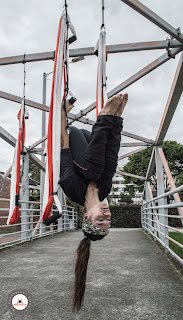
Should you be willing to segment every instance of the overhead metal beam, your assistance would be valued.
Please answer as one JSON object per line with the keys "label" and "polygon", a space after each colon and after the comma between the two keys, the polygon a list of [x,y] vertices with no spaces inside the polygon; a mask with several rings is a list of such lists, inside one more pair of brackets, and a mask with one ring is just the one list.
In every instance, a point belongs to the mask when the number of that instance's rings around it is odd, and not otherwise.
{"label": "overhead metal beam", "polygon": [[9,144],[14,147],[15,147],[16,143],[16,139],[8,132],[1,126],[0,127],[0,138],[1,138]]}
{"label": "overhead metal beam", "polygon": [[[180,50],[180,48],[176,49],[173,49],[167,53],[164,54],[142,69],[138,72],[116,87],[107,94],[108,98],[109,98],[116,94],[120,92],[146,75],[160,66],[182,51],[182,46]],[[74,121],[79,119],[94,109],[95,109],[96,105],[96,102],[91,103],[88,107],[78,113],[78,115],[77,113]],[[73,123],[73,121],[70,121],[69,124]]]}
{"label": "overhead metal beam", "polygon": [[29,147],[28,149],[29,151],[33,149],[41,143],[47,139],[47,135],[46,135],[40,139],[30,146]]}
{"label": "overhead metal beam", "polygon": [[138,143],[121,143],[120,146],[123,147],[132,147],[143,146],[147,146],[145,147],[150,146],[152,146],[144,142],[140,142]]}
{"label": "overhead metal beam", "polygon": [[156,145],[158,145],[162,144],[167,132],[172,119],[177,106],[181,96],[183,89],[183,53],[182,53],[180,58],[176,72],[173,81],[169,96],[166,105],[158,131],[156,139]]}
{"label": "overhead metal beam", "polygon": [[[25,105],[38,109],[44,111],[49,112],[49,106],[26,99],[25,100]],[[22,104],[22,97],[17,96],[1,91],[0,92],[0,98],[1,98],[18,103]],[[93,125],[94,123],[94,121],[87,118],[81,117],[81,118],[76,121],[78,121],[83,122],[81,123]],[[76,115],[72,113],[68,113],[68,118],[75,120],[76,119]]]}
{"label": "overhead metal beam", "polygon": [[124,131],[122,131],[122,135],[125,136],[126,136],[133,139],[142,141],[148,144],[152,145],[156,144],[154,143],[156,142],[150,139],[145,138],[141,136],[137,135]]}
{"label": "overhead metal beam", "polygon": [[[22,102],[22,97],[21,97],[14,95],[8,93],[3,91],[0,91],[0,98],[1,98],[11,101],[21,104]],[[49,112],[49,107],[45,105],[39,103],[26,99],[25,100],[25,105],[41,110]]]}
{"label": "overhead metal beam", "polygon": [[183,36],[180,31],[180,30],[175,28],[168,23],[166,21],[156,14],[151,10],[140,2],[141,1],[135,0],[120,0],[123,2],[139,13],[152,22],[170,35],[174,38],[183,43]]}
{"label": "overhead metal beam", "polygon": [[137,149],[123,155],[118,158],[118,160],[121,160],[134,154],[142,151],[146,149],[147,149],[147,147],[143,147],[138,149]]}
{"label": "overhead metal beam", "polygon": [[[112,45],[107,45],[106,48],[108,54],[126,52],[140,51],[147,50],[157,50],[171,48],[176,48],[181,46],[180,42],[176,40],[169,40],[168,43],[165,39],[161,41],[142,42],[136,43],[132,43]],[[52,51],[48,52],[37,53],[22,55],[6,57],[0,58],[0,66],[13,64],[26,63],[41,61],[50,60],[54,60],[55,55],[55,51]],[[70,49],[69,51],[69,55],[72,59],[72,57],[83,56],[88,56],[96,54],[94,52],[95,48],[93,47],[86,47],[84,48]]]}
{"label": "overhead metal beam", "polygon": [[118,174],[120,174],[126,176],[128,176],[132,178],[136,178],[144,181],[146,180],[145,177],[141,176],[128,173],[120,171],[115,172]]}

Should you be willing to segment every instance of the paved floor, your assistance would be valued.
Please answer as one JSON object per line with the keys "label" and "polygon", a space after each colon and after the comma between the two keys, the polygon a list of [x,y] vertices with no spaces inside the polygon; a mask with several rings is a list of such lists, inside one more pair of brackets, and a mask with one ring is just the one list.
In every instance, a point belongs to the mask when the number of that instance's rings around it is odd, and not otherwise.
{"label": "paved floor", "polygon": [[[183,283],[179,274],[171,265],[160,250],[146,234],[140,229],[112,229],[109,235],[102,241],[93,242],[88,270],[87,282],[84,306],[82,310],[76,314],[72,313],[71,302],[71,291],[74,278],[74,264],[76,248],[83,236],[81,230],[63,233],[41,239],[15,247],[8,248],[0,252],[0,267],[1,273],[0,277],[1,289],[0,320],[10,319],[43,320],[73,320],[88,320],[92,319],[109,320],[161,320],[178,320],[183,319],[183,307],[182,303]],[[27,312],[13,312],[7,302],[12,293],[23,289],[31,298],[31,305]]]}

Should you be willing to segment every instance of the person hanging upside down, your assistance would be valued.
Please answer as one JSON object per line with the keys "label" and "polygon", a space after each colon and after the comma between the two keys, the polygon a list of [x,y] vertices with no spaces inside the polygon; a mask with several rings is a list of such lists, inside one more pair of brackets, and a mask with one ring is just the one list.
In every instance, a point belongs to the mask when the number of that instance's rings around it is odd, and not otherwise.
{"label": "person hanging upside down", "polygon": [[[116,170],[121,138],[121,133],[123,125],[123,119],[121,116],[128,100],[128,95],[117,94],[108,100],[104,107],[100,112],[94,125],[91,133],[84,129],[79,129],[73,126],[69,126],[69,135],[66,126],[66,117],[64,109],[62,107],[61,142],[61,165],[60,184],[67,197],[74,202],[85,207],[85,213],[83,219],[82,228],[85,237],[80,243],[77,252],[77,257],[75,271],[75,280],[73,298],[73,310],[79,311],[83,303],[84,297],[87,267],[89,258],[91,241],[102,240],[109,232],[111,220],[111,213],[107,204],[104,200],[110,192],[112,185],[112,179]],[[68,113],[74,107],[66,100],[66,112]]]}

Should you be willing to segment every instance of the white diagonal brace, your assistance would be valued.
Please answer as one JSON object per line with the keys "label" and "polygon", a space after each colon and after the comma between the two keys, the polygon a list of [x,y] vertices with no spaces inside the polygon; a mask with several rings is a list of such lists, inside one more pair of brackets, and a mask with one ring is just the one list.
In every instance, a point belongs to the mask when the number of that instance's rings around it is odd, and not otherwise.
{"label": "white diagonal brace", "polygon": [[[120,92],[146,75],[160,66],[166,62],[176,55],[181,51],[182,51],[182,46],[180,50],[180,48],[176,49],[172,49],[169,56],[167,53],[166,53],[161,56],[148,65],[119,85],[109,92],[108,93],[108,98],[109,98],[116,94]],[[76,114],[75,119],[74,121],[79,119],[94,109],[95,109],[96,105],[96,102],[93,102],[93,103],[83,110]],[[71,124],[73,121],[68,122]]]}
{"label": "white diagonal brace", "polygon": [[146,175],[146,180],[150,180],[151,175],[152,176],[155,165],[155,148],[153,148],[151,156],[148,167]]}
{"label": "white diagonal brace", "polygon": [[37,166],[38,166],[38,168],[45,172],[45,163],[42,161],[37,157],[33,154],[29,154],[29,156],[32,162]]}
{"label": "white diagonal brace", "polygon": [[28,151],[32,150],[33,149],[41,143],[47,139],[47,135],[46,135],[40,139],[30,146],[29,145]]}
{"label": "white diagonal brace", "polygon": [[132,8],[149,20],[155,24],[163,30],[182,43],[183,43],[183,35],[179,32],[181,31],[177,29],[172,26],[159,16],[147,7],[137,0],[120,0],[125,3]]}
{"label": "white diagonal brace", "polygon": [[120,171],[117,171],[116,173],[121,175],[128,176],[132,178],[140,179],[141,180],[145,181],[146,180],[145,177],[137,175],[124,172]]}
{"label": "white diagonal brace", "polygon": [[[16,143],[16,140],[10,133],[0,126],[0,138],[1,138],[12,146],[15,147]],[[30,158],[34,164],[35,164],[41,169],[44,171],[45,171],[45,164],[34,155],[30,154]]]}
{"label": "white diagonal brace", "polygon": [[147,147],[143,147],[138,149],[137,149],[123,155],[118,158],[118,160],[121,160],[134,154],[142,151],[146,149],[147,149]]}
{"label": "white diagonal brace", "polygon": [[3,175],[4,180],[8,177],[12,170],[12,166],[11,165],[8,169]]}
{"label": "white diagonal brace", "polygon": [[183,53],[181,53],[180,59],[177,68],[173,81],[169,96],[166,105],[159,128],[156,139],[156,145],[158,145],[162,144],[167,132],[172,119],[177,106],[181,96],[183,89]]}
{"label": "white diagonal brace", "polygon": [[9,144],[14,147],[15,147],[16,143],[16,139],[8,132],[1,126],[0,127],[0,138],[1,138]]}
{"label": "white diagonal brace", "polygon": [[[173,179],[171,172],[169,168],[168,163],[166,159],[162,148],[159,148],[159,152],[161,159],[162,162],[168,179],[171,189],[172,190],[176,189],[176,186]],[[178,193],[174,193],[173,196],[176,203],[180,203],[181,201],[180,197]],[[183,207],[178,207],[177,210],[178,208],[179,216],[180,214],[183,218]]]}

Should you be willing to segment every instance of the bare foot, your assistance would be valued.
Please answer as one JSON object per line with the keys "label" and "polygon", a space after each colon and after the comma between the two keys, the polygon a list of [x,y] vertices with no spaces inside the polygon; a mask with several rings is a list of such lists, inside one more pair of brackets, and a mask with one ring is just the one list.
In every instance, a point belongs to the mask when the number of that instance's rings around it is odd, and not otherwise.
{"label": "bare foot", "polygon": [[116,111],[115,116],[119,116],[119,118],[122,114],[127,103],[128,99],[128,94],[125,94],[121,97],[123,97],[122,103],[119,105]]}
{"label": "bare foot", "polygon": [[115,115],[116,112],[118,108],[121,104],[123,101],[123,96],[120,94],[118,94],[114,96],[109,99],[108,100],[104,107],[100,112],[99,115]]}

